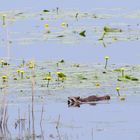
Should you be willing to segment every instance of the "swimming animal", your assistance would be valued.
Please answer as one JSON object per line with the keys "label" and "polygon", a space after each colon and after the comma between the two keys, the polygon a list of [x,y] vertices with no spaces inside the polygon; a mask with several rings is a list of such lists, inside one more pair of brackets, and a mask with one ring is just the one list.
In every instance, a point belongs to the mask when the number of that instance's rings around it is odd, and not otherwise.
{"label": "swimming animal", "polygon": [[[110,100],[110,96],[108,95],[102,96],[98,96],[93,95],[83,98],[79,97],[81,96],[76,96],[68,97],[68,106],[80,106],[81,104],[88,103],[90,104],[94,102],[105,100]],[[94,104],[95,106],[95,103]]]}

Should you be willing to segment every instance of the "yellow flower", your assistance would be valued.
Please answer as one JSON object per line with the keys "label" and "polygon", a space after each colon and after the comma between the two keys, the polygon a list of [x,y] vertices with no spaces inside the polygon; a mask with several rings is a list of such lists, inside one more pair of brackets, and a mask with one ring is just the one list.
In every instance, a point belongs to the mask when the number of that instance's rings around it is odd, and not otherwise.
{"label": "yellow flower", "polygon": [[124,71],[125,69],[126,68],[121,68],[121,71]]}
{"label": "yellow flower", "polygon": [[66,25],[66,23],[64,22],[62,22],[61,27],[65,27]]}
{"label": "yellow flower", "polygon": [[47,80],[51,80],[53,78],[51,76],[47,76],[46,78]]}
{"label": "yellow flower", "polygon": [[47,24],[45,24],[45,28],[48,28],[50,26]]}
{"label": "yellow flower", "polygon": [[23,74],[26,73],[24,71],[20,71],[22,75]]}
{"label": "yellow flower", "polygon": [[4,75],[3,74],[2,79],[7,79],[7,77],[8,76]]}
{"label": "yellow flower", "polygon": [[19,74],[20,70],[19,69],[15,71],[17,71]]}
{"label": "yellow flower", "polygon": [[30,65],[29,68],[31,69],[35,66],[32,65]]}
{"label": "yellow flower", "polygon": [[96,85],[95,83],[96,87],[100,87],[100,83],[96,83]]}
{"label": "yellow flower", "polygon": [[105,59],[108,60],[109,58],[109,56],[105,56]]}
{"label": "yellow flower", "polygon": [[116,91],[119,91],[121,89],[118,87],[116,87]]}

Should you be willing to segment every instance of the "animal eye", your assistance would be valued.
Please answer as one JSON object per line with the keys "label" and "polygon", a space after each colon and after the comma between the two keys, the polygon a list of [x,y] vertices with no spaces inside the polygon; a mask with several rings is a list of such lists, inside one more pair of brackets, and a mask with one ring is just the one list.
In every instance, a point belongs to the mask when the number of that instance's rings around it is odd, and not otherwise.
{"label": "animal eye", "polygon": [[74,99],[71,99],[72,102],[74,102]]}

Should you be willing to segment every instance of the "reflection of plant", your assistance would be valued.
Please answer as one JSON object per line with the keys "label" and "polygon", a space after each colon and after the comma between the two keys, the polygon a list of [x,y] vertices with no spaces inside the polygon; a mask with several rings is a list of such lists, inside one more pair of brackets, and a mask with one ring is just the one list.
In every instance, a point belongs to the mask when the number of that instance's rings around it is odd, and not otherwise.
{"label": "reflection of plant", "polygon": [[48,76],[46,77],[48,81],[47,86],[48,88],[50,80],[52,79],[51,76]]}
{"label": "reflection of plant", "polygon": [[76,13],[75,17],[78,21],[78,17],[79,13]]}
{"label": "reflection of plant", "polygon": [[120,88],[118,87],[116,87],[116,90],[120,99],[121,100],[125,100],[125,97],[120,96]]}
{"label": "reflection of plant", "polygon": [[105,70],[107,67],[109,56],[105,56],[105,68],[104,66]]}

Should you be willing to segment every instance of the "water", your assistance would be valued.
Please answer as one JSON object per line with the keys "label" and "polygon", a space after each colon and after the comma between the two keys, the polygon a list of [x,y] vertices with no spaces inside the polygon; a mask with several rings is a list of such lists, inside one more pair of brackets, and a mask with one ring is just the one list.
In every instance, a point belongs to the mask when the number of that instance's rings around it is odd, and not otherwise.
{"label": "water", "polygon": [[[48,101],[46,96],[44,103],[39,102],[35,104],[34,108],[35,118],[35,131],[37,136],[41,134],[42,129],[43,131],[43,137],[46,139],[52,139],[49,137],[53,137],[58,140],[60,134],[61,139],[71,139],[69,138],[76,139],[93,139],[97,140],[105,137],[110,140],[115,137],[115,139],[139,139],[140,135],[139,134],[140,126],[139,121],[140,123],[139,114],[139,98],[135,97],[130,97],[128,96],[126,101],[120,101],[117,97],[108,102],[104,101],[100,102],[93,106],[91,105],[81,105],[81,108],[68,107],[66,102],[61,102],[59,101],[54,103],[54,98],[53,101]],[[9,123],[8,128],[11,133],[13,138],[18,135],[23,137],[27,136],[27,128],[29,128],[28,123],[28,104],[15,104],[13,105],[9,105],[8,109],[9,119]],[[14,123],[18,118],[18,108],[20,111],[20,115],[22,119],[25,119],[25,129],[19,131],[19,128],[14,129]],[[43,107],[43,120],[42,127],[41,129],[40,124],[42,105]],[[57,121],[60,114],[59,129],[56,129]],[[12,115],[13,110],[15,113]]]}
{"label": "water", "polygon": [[[0,59],[10,57],[12,61],[8,61],[11,65],[0,69],[0,77],[5,74],[8,75],[8,87],[4,89],[2,79],[0,79],[0,90],[1,102],[0,107],[3,108],[3,99],[5,99],[8,109],[7,113],[8,119],[6,130],[0,129],[0,136],[2,140],[29,139],[50,139],[67,140],[71,139],[78,140],[86,139],[91,140],[107,139],[109,140],[116,139],[139,140],[140,136],[139,101],[140,103],[139,91],[139,81],[126,81],[118,82],[117,79],[122,73],[112,71],[117,68],[125,67],[125,74],[131,75],[135,77],[139,78],[139,65],[133,66],[139,64],[140,54],[139,42],[140,36],[140,20],[139,11],[140,5],[138,0],[129,1],[127,0],[120,0],[114,1],[108,0],[104,1],[100,0],[96,1],[90,0],[83,1],[77,0],[66,1],[66,0],[39,1],[35,0],[25,1],[13,0],[12,2],[6,0],[1,3],[0,10],[0,15],[7,13],[8,17],[6,21],[7,27],[2,27],[2,16],[0,16]],[[94,105],[85,104],[78,107],[67,107],[67,96],[79,96],[83,97],[91,95],[104,95],[109,94],[112,100],[99,102]],[[32,93],[32,87],[30,78],[32,71],[26,66],[19,67],[24,59],[27,63],[27,60],[34,60],[37,62],[36,75],[34,110],[34,114],[35,120],[33,121],[31,109]],[[56,74],[58,70],[56,63],[63,58],[67,64],[60,64],[59,69],[68,75],[67,79],[64,83],[58,84]],[[103,33],[104,26],[122,29],[124,32],[108,33],[102,41],[99,41]],[[53,80],[50,83],[49,90],[46,86],[47,81],[42,80],[44,75],[51,71]],[[119,85],[122,95],[126,97],[126,101],[122,101],[118,98],[115,88]],[[107,74],[103,74],[104,68],[104,56],[109,56],[109,60]],[[17,76],[16,69],[20,69],[25,70],[25,75],[23,80]],[[88,78],[86,80],[81,80],[76,77],[80,74]],[[79,32],[86,30],[86,37],[79,36]],[[61,28],[61,22],[68,23],[68,27]],[[41,11],[45,9],[51,10],[46,14]],[[46,30],[44,26],[46,23],[50,25]],[[72,66],[80,63],[80,68]],[[101,85],[98,87],[94,86],[97,82]],[[56,7],[59,7],[59,13],[56,12]],[[78,18],[75,18],[76,13],[79,13]],[[13,80],[13,77],[17,77],[17,80]],[[31,135],[35,132],[35,138]],[[60,35],[64,35],[64,37],[57,37]],[[95,79],[96,75],[100,79]],[[33,123],[35,127],[33,133]],[[29,79],[25,78],[28,75]],[[58,129],[55,128],[58,124]],[[41,119],[42,121],[40,126]]]}
{"label": "water", "polygon": [[[105,2],[96,2],[86,1],[86,7],[84,2],[78,6],[76,5],[81,2],[77,1],[76,3],[72,2],[59,1],[49,2],[43,2],[39,4],[36,3],[37,1],[34,2],[34,7],[30,7],[32,3],[31,1],[27,7],[26,3],[22,4],[22,2],[15,1],[16,4],[12,3],[4,2],[3,10],[11,10],[13,14],[8,17],[12,18],[8,21],[8,39],[6,36],[6,29],[1,27],[2,35],[1,39],[3,40],[7,39],[13,42],[10,45],[10,57],[15,59],[18,58],[42,60],[53,59],[66,59],[67,61],[86,62],[103,62],[104,56],[108,55],[111,59],[111,63],[118,63],[139,64],[139,29],[140,31],[139,22],[139,13],[136,2],[132,4],[131,2],[128,3],[126,8],[123,9],[125,2],[113,2],[109,1]],[[120,28],[124,31],[122,33],[108,34],[104,41],[97,41],[102,35],[102,31],[104,26],[110,26],[116,28]],[[8,52],[6,47],[6,42],[1,41],[0,47],[1,49],[0,53],[1,57],[8,57]],[[56,9],[58,5],[60,11],[58,16],[55,11],[52,11],[48,14],[43,14],[43,16],[40,15],[43,9],[50,9],[48,10]],[[81,37],[76,34],[72,34],[75,30],[79,32],[86,29],[86,37]],[[65,29],[61,28],[61,22],[65,22],[69,24],[69,27]],[[49,25],[50,34],[46,34],[46,30],[44,26],[47,22]],[[79,13],[78,22],[74,17],[77,11]],[[20,12],[23,12],[23,16],[13,16]],[[57,38],[56,36],[65,34],[63,35],[67,36],[63,38]],[[97,19],[91,17],[92,13],[93,14],[97,15]],[[109,38],[113,36],[118,40],[113,41],[114,38]],[[41,17],[45,17],[43,21],[40,20]],[[41,49],[41,54],[38,55],[38,53]],[[75,6],[75,11],[73,8],[73,3]],[[51,15],[49,19],[47,15]],[[84,13],[88,13],[85,16]],[[91,9],[91,5],[93,6]]]}

